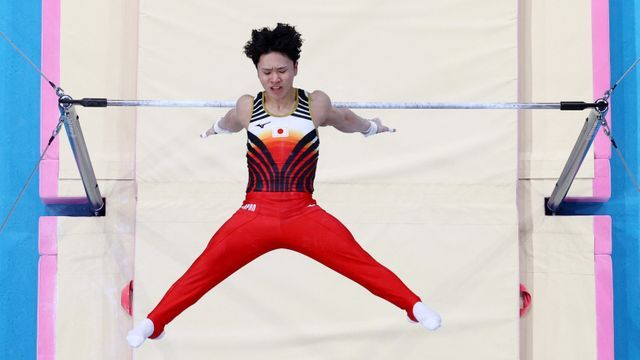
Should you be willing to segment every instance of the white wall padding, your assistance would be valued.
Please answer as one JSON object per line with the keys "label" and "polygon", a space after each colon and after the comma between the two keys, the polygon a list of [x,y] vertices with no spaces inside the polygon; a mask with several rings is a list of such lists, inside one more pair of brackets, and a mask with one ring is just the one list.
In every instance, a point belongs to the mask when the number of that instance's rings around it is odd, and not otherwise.
{"label": "white wall padding", "polygon": [[[364,116],[379,116],[399,132],[367,138],[324,128],[320,130],[321,146],[316,191],[318,203],[345,223],[366,250],[401,277],[413,289],[444,316],[443,329],[432,333],[408,323],[403,312],[330,270],[298,254],[281,250],[261,257],[223,282],[166,327],[166,339],[148,342],[134,352],[134,359],[211,358],[242,359],[518,359],[518,244],[516,199],[517,163],[517,114],[513,111],[404,111],[359,111]],[[282,2],[277,5],[250,1],[228,3],[140,1],[138,98],[234,100],[241,95],[261,90],[252,62],[241,53],[251,29],[283,22],[295,24],[305,40],[295,85],[308,90],[323,89],[336,101],[517,101],[517,3],[460,1],[383,3],[331,1],[319,3]],[[243,133],[200,140],[197,136],[226,110],[214,109],[139,109],[136,136],[137,203],[134,318],[142,320],[205,247],[211,235],[241,204],[247,178],[244,154],[246,137]]]}

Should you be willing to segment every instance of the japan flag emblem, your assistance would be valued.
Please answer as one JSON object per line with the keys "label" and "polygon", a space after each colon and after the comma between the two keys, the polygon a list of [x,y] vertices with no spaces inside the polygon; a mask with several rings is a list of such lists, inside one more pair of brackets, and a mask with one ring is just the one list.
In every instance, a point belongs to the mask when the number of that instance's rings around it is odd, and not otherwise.
{"label": "japan flag emblem", "polygon": [[277,127],[273,129],[272,130],[272,137],[275,138],[279,138],[288,137],[289,135],[289,130],[286,128],[281,127]]}

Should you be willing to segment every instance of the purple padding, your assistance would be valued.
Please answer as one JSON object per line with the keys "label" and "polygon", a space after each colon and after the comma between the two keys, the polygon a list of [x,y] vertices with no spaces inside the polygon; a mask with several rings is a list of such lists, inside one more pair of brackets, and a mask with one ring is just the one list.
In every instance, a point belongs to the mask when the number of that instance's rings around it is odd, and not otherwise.
{"label": "purple padding", "polygon": [[612,247],[612,228],[611,217],[607,216],[594,216],[594,249],[596,300],[597,343],[598,360],[614,360],[613,295],[613,289],[612,278],[613,280],[611,255]]}

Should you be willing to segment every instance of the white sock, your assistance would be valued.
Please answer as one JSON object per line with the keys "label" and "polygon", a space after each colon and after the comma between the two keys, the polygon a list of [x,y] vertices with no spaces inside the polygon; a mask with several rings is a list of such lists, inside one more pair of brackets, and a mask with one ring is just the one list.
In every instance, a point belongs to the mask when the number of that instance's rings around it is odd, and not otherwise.
{"label": "white sock", "polygon": [[412,311],[414,316],[418,321],[421,325],[429,330],[434,330],[438,329],[441,325],[442,321],[440,315],[433,310],[428,307],[422,302],[417,302],[413,307]]}
{"label": "white sock", "polygon": [[[153,334],[154,330],[154,325],[152,321],[147,318],[138,323],[133,329],[129,331],[126,338],[129,345],[134,348],[140,347],[146,339]],[[165,333],[163,332],[158,338],[162,337]]]}

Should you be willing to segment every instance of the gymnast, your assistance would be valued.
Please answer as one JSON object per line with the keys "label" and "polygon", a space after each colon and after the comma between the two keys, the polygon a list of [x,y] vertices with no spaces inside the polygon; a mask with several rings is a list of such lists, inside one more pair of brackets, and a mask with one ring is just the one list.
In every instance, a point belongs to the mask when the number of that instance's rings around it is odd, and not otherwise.
{"label": "gymnast", "polygon": [[128,333],[127,340],[130,346],[138,347],[148,338],[154,339],[163,336],[165,326],[215,286],[248,263],[267,252],[280,248],[289,249],[305,255],[358,283],[374,294],[404,310],[410,320],[430,330],[437,330],[441,324],[441,317],[426,305],[391,271],[379,263],[358,244],[344,225],[317,205],[312,196],[319,151],[318,126],[332,126],[344,133],[360,132],[365,136],[396,131],[386,126],[378,119],[366,120],[347,109],[335,109],[326,93],[318,90],[310,92],[294,87],[293,82],[297,73],[302,41],[301,36],[292,25],[278,23],[276,27],[253,30],[250,39],[244,47],[244,52],[254,63],[263,90],[255,96],[243,95],[238,99],[235,107],[229,111],[201,136],[239,132],[246,129],[248,139],[246,156],[249,173],[246,197],[242,205],[235,213],[213,236],[203,252],[183,275],[172,285],[158,304],[138,325]]}

